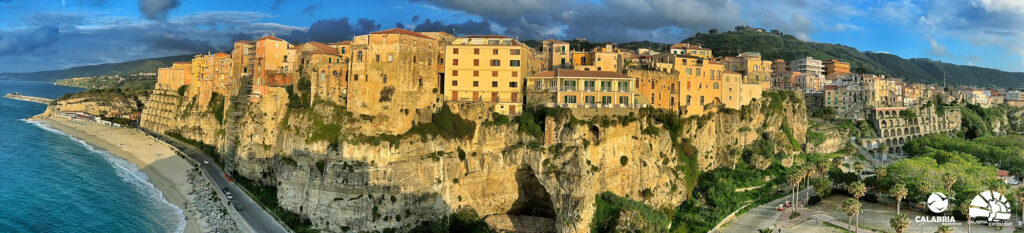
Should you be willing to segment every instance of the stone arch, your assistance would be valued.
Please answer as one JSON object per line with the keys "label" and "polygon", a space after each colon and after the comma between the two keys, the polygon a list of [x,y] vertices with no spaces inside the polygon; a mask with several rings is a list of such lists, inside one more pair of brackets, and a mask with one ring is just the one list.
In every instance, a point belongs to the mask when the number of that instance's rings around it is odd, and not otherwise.
{"label": "stone arch", "polygon": [[882,135],[880,136],[884,137],[888,137],[889,135],[887,130],[882,130]]}
{"label": "stone arch", "polygon": [[889,125],[887,120],[881,120],[880,123],[881,128],[883,129],[888,127],[888,125]]}
{"label": "stone arch", "polygon": [[886,145],[889,145],[891,147],[893,145],[892,140],[893,139],[886,139]]}
{"label": "stone arch", "polygon": [[898,140],[898,144],[901,145],[903,145],[905,141],[905,138],[904,137],[900,137]]}
{"label": "stone arch", "polygon": [[890,137],[894,137],[897,136],[896,133],[897,132],[893,129],[889,129],[889,135]]}
{"label": "stone arch", "polygon": [[910,131],[909,133],[909,128],[903,128],[903,135],[909,135]]}

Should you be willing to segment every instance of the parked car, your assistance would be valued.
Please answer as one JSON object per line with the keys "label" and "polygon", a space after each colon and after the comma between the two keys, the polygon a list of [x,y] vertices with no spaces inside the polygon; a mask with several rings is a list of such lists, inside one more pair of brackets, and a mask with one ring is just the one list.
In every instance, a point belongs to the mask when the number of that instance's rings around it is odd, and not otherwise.
{"label": "parked car", "polygon": [[231,193],[230,192],[226,192],[225,195],[225,197],[229,200],[233,200],[233,197]]}
{"label": "parked car", "polygon": [[785,209],[784,205],[780,204],[781,205],[777,206],[777,211],[781,211],[780,212],[785,210]]}
{"label": "parked car", "polygon": [[242,211],[243,209],[243,208],[240,204],[236,203],[235,202],[234,207],[237,211]]}

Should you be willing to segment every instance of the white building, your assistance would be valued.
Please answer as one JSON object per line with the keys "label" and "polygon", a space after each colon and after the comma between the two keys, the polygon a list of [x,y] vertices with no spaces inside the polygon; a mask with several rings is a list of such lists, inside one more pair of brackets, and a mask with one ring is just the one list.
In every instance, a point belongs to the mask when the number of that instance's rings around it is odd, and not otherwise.
{"label": "white building", "polygon": [[824,70],[824,66],[822,60],[817,60],[811,57],[806,57],[793,61],[790,65],[790,70],[798,72],[805,73],[814,74],[820,77],[823,77]]}

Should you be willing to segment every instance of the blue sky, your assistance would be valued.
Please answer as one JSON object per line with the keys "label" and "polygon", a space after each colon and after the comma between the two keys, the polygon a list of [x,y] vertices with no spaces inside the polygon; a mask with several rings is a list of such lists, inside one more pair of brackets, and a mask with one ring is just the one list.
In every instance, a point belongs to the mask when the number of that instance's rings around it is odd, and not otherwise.
{"label": "blue sky", "polygon": [[647,40],[671,43],[713,28],[725,31],[737,25],[748,25],[779,30],[809,41],[849,45],[860,50],[891,53],[906,58],[929,58],[958,64],[979,66],[1019,72],[1024,70],[1024,1],[1016,0],[746,0],[515,0],[493,1],[469,0],[355,0],[342,1],[251,0],[0,0],[0,65],[0,72],[27,72],[164,56],[199,53],[227,49],[232,41],[273,34],[291,41],[340,41],[359,34],[395,27],[424,31],[439,30],[454,31],[458,34],[502,34],[527,39],[568,39],[582,37],[595,41],[621,42]]}

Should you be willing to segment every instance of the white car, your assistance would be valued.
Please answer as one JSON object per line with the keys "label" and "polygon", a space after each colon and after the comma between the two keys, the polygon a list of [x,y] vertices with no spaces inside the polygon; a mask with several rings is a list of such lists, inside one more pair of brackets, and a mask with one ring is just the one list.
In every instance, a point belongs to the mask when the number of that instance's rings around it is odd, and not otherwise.
{"label": "white car", "polygon": [[233,197],[231,193],[229,192],[225,192],[225,197],[229,200],[233,200]]}
{"label": "white car", "polygon": [[209,161],[208,160],[204,160],[204,164],[209,164]]}

